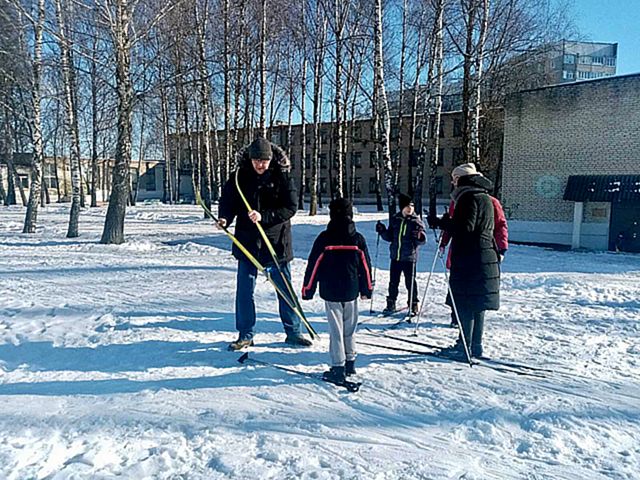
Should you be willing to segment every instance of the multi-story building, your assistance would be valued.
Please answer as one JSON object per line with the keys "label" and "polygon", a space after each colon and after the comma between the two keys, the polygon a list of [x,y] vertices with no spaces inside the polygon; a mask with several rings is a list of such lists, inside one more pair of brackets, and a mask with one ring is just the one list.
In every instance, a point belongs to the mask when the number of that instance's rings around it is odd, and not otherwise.
{"label": "multi-story building", "polygon": [[616,74],[617,52],[617,43],[580,42],[563,40],[559,42],[550,61],[551,70],[551,83],[563,83],[612,76]]}
{"label": "multi-story building", "polygon": [[520,92],[511,96],[506,104],[504,129],[503,204],[510,220],[510,240],[523,242],[553,244],[600,249],[613,249],[640,251],[640,73],[551,86]]}

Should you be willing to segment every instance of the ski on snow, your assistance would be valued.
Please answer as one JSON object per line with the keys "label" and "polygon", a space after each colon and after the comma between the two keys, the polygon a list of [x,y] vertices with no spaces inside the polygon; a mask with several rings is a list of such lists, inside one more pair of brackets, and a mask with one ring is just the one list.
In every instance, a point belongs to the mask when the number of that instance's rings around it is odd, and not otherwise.
{"label": "ski on snow", "polygon": [[[489,363],[501,366],[544,373],[554,373],[554,370],[541,367],[536,367],[515,362],[495,359],[484,357],[479,359],[482,362]],[[379,336],[415,345],[431,348],[438,351],[446,347],[444,347],[437,345],[396,335],[391,335],[383,331],[376,331],[366,327],[367,333],[375,336]]]}
{"label": "ski on snow", "polygon": [[[425,351],[383,344],[358,341],[358,344],[402,352],[434,358],[469,365],[468,361],[464,358],[458,358],[441,354],[438,350],[430,351]],[[472,366],[479,366],[492,369],[499,372],[506,373],[510,373],[523,376],[528,376],[540,378],[546,378],[543,372],[529,371],[517,368],[504,366],[483,361],[476,359],[472,359]]]}
{"label": "ski on snow", "polygon": [[242,364],[249,362],[271,367],[285,372],[294,374],[319,381],[321,381],[332,384],[336,386],[345,388],[348,392],[353,393],[358,392],[362,384],[361,382],[356,382],[347,380],[339,383],[330,381],[323,378],[322,375],[298,370],[264,361],[251,358],[250,359],[248,351],[238,358],[238,362]]}

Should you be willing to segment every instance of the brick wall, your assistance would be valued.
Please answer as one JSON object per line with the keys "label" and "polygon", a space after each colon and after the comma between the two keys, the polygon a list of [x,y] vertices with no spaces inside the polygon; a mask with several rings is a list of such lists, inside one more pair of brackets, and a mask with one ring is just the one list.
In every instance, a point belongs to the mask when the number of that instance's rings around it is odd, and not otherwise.
{"label": "brick wall", "polygon": [[[554,222],[570,222],[573,218],[573,203],[562,199],[569,175],[622,174],[640,174],[640,74],[636,74],[542,88],[518,93],[510,97],[505,112],[503,191],[503,202],[514,220]],[[584,221],[598,223],[608,222],[609,212],[608,204],[586,204]]]}

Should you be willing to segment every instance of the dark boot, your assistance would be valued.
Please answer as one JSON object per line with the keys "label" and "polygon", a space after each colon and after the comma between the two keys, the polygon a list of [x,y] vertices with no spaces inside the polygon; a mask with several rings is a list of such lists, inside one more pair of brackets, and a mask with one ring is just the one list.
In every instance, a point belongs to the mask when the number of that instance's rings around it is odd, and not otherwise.
{"label": "dark boot", "polygon": [[292,334],[288,334],[286,337],[285,342],[287,345],[304,347],[308,347],[312,345],[311,340],[307,339],[298,333],[298,335]]}
{"label": "dark boot", "polygon": [[348,376],[355,375],[356,373],[355,364],[355,360],[347,360],[345,363],[345,375]]}
{"label": "dark boot", "polygon": [[337,367],[332,367],[327,371],[323,373],[323,380],[333,383],[341,384],[345,382],[345,366],[335,366]]}
{"label": "dark boot", "polygon": [[249,338],[239,338],[239,339],[229,344],[228,349],[228,350],[233,351],[238,351],[246,347],[253,346],[254,344],[253,340]]}
{"label": "dark boot", "polygon": [[419,303],[417,302],[415,302],[411,304],[410,310],[411,316],[417,316],[419,313]]}
{"label": "dark boot", "polygon": [[383,315],[390,315],[396,312],[396,303],[395,299],[391,299],[387,296],[387,303],[386,308],[382,311]]}
{"label": "dark boot", "polygon": [[466,360],[466,354],[462,343],[459,338],[454,345],[441,349],[439,353],[442,356],[456,360]]}

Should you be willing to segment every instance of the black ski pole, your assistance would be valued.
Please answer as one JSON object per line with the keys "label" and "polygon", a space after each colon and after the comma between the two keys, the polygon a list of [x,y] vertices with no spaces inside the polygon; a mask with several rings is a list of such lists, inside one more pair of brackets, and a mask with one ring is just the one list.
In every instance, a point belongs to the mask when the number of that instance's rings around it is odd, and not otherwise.
{"label": "black ski pole", "polygon": [[[380,238],[380,234],[377,234],[376,246],[375,253],[375,260],[372,279],[372,286],[375,291],[378,259],[379,248]],[[369,313],[372,314],[373,312],[372,305],[373,307],[373,294],[374,292],[372,291],[370,303],[370,309]]]}

